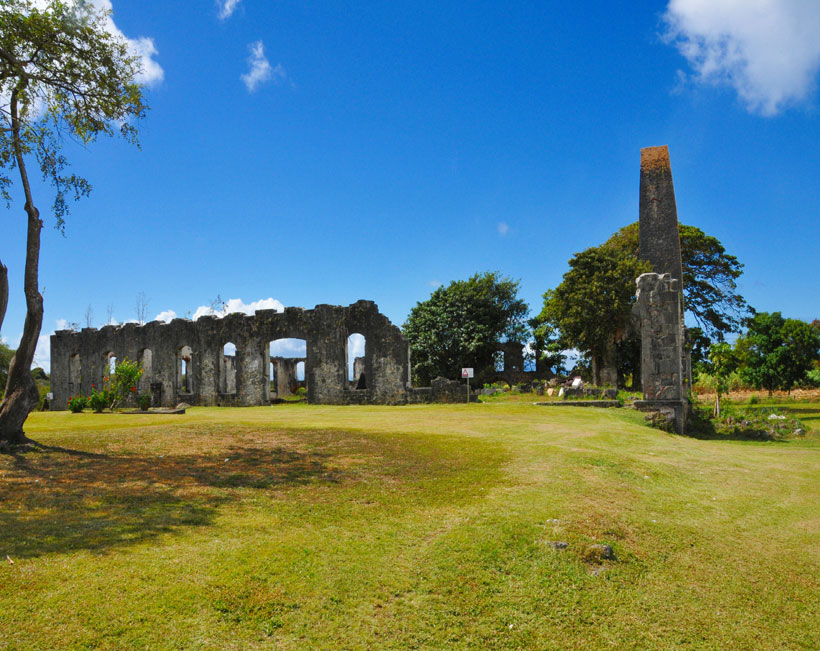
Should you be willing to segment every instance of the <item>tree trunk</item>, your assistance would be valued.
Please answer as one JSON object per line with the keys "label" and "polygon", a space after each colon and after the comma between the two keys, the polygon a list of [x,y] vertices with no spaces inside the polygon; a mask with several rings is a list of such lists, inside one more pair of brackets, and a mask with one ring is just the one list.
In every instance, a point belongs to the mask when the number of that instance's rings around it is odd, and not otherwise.
{"label": "tree trunk", "polygon": [[20,125],[17,109],[19,89],[12,91],[10,103],[15,156],[26,200],[25,209],[28,220],[24,288],[27,310],[22,338],[10,364],[4,398],[0,406],[0,447],[28,442],[23,431],[23,425],[28,415],[36,406],[39,400],[39,394],[30,370],[41,330],[43,315],[43,299],[38,286],[40,239],[42,224],[38,211],[33,202],[19,135]]}
{"label": "tree trunk", "polygon": [[2,327],[7,307],[9,290],[8,287],[8,277],[7,268],[0,261],[0,332],[2,332]]}
{"label": "tree trunk", "polygon": [[41,223],[37,208],[28,202],[25,209],[28,216],[28,230],[25,281],[25,290],[27,310],[23,334],[18,347],[10,363],[4,398],[0,406],[0,446],[24,443],[28,440],[23,433],[23,425],[28,415],[36,406],[39,400],[39,394],[30,370],[41,330],[43,315],[43,299],[38,290],[38,271]]}

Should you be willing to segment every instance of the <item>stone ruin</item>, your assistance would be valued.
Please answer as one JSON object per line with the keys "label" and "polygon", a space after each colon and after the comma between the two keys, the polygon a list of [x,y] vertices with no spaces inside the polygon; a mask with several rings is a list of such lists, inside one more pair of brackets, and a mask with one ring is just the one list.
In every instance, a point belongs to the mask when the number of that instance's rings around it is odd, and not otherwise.
{"label": "stone ruin", "polygon": [[637,290],[634,311],[640,322],[641,350],[641,377],[644,400],[635,402],[635,407],[641,410],[660,413],[681,435],[685,431],[689,392],[691,384],[691,367],[689,355],[686,349],[686,330],[684,324],[684,309],[682,268],[677,213],[668,147],[662,146],[641,149],[639,245],[640,257],[651,264],[654,273],[644,273],[636,280]]}
{"label": "stone ruin", "polygon": [[[412,388],[410,378],[409,346],[404,336],[371,301],[359,301],[349,306],[318,305],[313,309],[289,307],[282,312],[262,309],[251,316],[240,313],[202,317],[197,320],[175,319],[169,323],[151,322],[144,325],[133,324],[57,331],[51,338],[52,392],[51,410],[66,410],[69,397],[76,394],[90,395],[93,385],[100,388],[113,360],[137,360],[145,370],[137,391],[150,393],[154,407],[173,407],[182,402],[193,405],[240,406],[268,405],[305,387],[307,402],[317,404],[401,404],[425,402],[467,402],[465,384],[440,378],[426,388]],[[305,357],[271,356],[270,343],[283,339],[304,339]],[[348,336],[359,333],[365,339],[365,355],[348,362]],[[349,362],[355,369],[352,382],[348,376]],[[302,365],[304,380],[297,379],[297,371]],[[229,353],[227,343],[234,344]]]}

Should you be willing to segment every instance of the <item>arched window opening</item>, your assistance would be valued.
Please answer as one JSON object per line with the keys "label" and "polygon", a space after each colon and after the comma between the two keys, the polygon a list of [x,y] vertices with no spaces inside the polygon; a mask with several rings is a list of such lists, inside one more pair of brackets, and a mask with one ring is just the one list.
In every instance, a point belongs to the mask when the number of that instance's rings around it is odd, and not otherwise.
{"label": "arched window opening", "polygon": [[193,353],[191,347],[187,345],[183,345],[178,349],[177,356],[177,380],[176,384],[178,393],[187,394],[193,393],[192,360]]}
{"label": "arched window opening", "polygon": [[113,377],[116,368],[117,360],[116,355],[110,351],[106,351],[103,355],[102,373],[103,377],[103,384],[106,378]]}
{"label": "arched window opening", "polygon": [[143,372],[139,381],[139,390],[141,394],[150,390],[150,386],[153,379],[153,354],[151,349],[147,348],[138,351],[138,362]]}
{"label": "arched window opening", "polygon": [[523,350],[523,370],[526,372],[536,372],[538,364],[537,363],[538,352],[533,346],[532,342],[528,342]]}
{"label": "arched window opening", "polygon": [[496,372],[504,372],[505,368],[505,356],[504,351],[499,351],[495,352],[493,356],[494,364],[494,368]]}
{"label": "arched window opening", "polygon": [[347,373],[351,388],[356,389],[367,389],[367,379],[365,373],[366,345],[366,338],[361,333],[353,333],[347,338],[346,355]]}
{"label": "arched window opening", "polygon": [[283,338],[269,342],[269,363],[270,397],[276,399],[288,399],[303,393],[300,389],[307,389],[305,366],[307,355],[307,340],[296,338]]}
{"label": "arched window opening", "polygon": [[219,392],[225,394],[235,394],[237,390],[236,385],[236,346],[231,342],[224,343],[220,364],[220,381]]}

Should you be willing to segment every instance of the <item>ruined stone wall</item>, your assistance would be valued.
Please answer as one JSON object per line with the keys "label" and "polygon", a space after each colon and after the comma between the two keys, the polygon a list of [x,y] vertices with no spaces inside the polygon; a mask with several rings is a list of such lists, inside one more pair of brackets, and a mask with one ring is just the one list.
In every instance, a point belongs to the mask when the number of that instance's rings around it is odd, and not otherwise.
{"label": "ruined stone wall", "polygon": [[271,357],[271,362],[274,367],[274,377],[269,379],[273,383],[274,389],[271,396],[273,398],[284,398],[293,394],[299,386],[299,382],[297,379],[297,367],[300,362],[304,362],[305,358],[295,358]]}
{"label": "ruined stone wall", "polygon": [[[145,325],[129,324],[79,331],[59,331],[51,337],[53,409],[65,409],[70,396],[79,393],[89,395],[93,385],[101,387],[110,355],[121,361],[125,358],[144,362],[145,373],[140,382],[140,391],[153,391],[156,406],[172,407],[182,401],[194,405],[227,405],[246,406],[267,404],[271,401],[269,344],[276,339],[294,338],[306,340],[305,379],[308,402],[322,404],[345,404],[361,401],[380,404],[402,404],[408,401],[409,351],[406,339],[372,301],[360,301],[347,307],[320,304],[311,310],[287,308],[281,313],[271,310],[259,310],[252,316],[231,313],[223,318],[208,316],[193,321],[178,318],[169,323],[151,322]],[[352,389],[347,381],[346,350],[348,335],[361,333],[367,342],[363,366],[367,388],[364,394]],[[281,377],[288,381],[295,373],[295,360],[282,361]],[[235,355],[225,357],[224,346],[229,342],[237,346]],[[182,352],[188,359],[183,368]]]}

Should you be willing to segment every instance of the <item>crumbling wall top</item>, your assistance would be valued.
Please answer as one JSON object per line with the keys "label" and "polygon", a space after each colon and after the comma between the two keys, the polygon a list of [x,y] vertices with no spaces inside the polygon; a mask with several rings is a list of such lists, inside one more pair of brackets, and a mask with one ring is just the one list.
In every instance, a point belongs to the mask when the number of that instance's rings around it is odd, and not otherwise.
{"label": "crumbling wall top", "polygon": [[668,150],[668,146],[664,145],[644,148],[641,149],[641,171],[651,171],[659,169],[671,169],[671,165]]}

